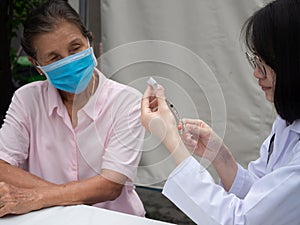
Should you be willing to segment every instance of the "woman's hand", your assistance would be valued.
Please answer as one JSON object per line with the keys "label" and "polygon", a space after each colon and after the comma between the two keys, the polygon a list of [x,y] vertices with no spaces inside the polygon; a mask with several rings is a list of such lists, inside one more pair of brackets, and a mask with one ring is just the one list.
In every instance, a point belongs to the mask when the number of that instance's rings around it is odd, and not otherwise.
{"label": "woman's hand", "polygon": [[0,217],[2,217],[8,214],[21,214],[29,212],[33,210],[39,209],[42,208],[38,205],[37,200],[38,198],[34,190],[35,189],[29,189],[21,188],[2,182],[0,182]]}

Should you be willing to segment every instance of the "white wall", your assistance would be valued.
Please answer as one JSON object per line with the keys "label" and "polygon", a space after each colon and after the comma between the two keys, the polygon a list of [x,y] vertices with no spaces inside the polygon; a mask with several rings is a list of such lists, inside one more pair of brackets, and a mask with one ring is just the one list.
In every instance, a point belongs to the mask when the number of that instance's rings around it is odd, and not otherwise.
{"label": "white wall", "polygon": [[[185,117],[199,118],[209,123],[223,139],[232,151],[236,159],[244,166],[258,157],[260,145],[269,133],[275,112],[271,104],[266,101],[264,95],[252,75],[253,71],[248,64],[244,56],[240,38],[240,31],[244,22],[254,11],[263,6],[264,0],[119,0],[102,0],[101,6],[102,26],[102,40],[105,53],[102,58],[102,71],[109,77],[137,88],[142,92],[146,87],[145,83],[149,76],[155,76],[165,87],[168,98],[173,102],[181,115]],[[170,156],[154,137],[147,136],[145,141],[143,158],[139,170],[137,184],[150,185],[163,181],[174,167]]]}

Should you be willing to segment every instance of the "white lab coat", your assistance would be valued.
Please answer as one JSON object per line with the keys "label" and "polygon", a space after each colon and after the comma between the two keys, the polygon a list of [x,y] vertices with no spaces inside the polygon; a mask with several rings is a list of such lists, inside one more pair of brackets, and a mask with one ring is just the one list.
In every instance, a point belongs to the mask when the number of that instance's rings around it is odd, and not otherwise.
{"label": "white lab coat", "polygon": [[[188,158],[177,167],[170,175],[163,189],[163,194],[171,200],[197,224],[210,225],[245,225],[300,225],[300,219],[300,121],[296,121],[288,127],[285,121],[278,116],[274,122],[271,134],[265,141],[261,147],[259,159],[250,163],[247,170],[243,168],[239,165],[237,174],[233,184],[229,192],[225,191],[222,186],[216,184],[210,175],[192,156]],[[273,152],[267,165],[268,150],[270,139],[275,132]]]}

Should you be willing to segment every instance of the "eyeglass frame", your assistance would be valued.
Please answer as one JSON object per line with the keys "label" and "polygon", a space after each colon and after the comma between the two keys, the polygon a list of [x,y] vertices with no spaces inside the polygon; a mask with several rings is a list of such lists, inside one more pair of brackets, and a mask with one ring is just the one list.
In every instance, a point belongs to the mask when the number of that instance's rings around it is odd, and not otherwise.
{"label": "eyeglass frame", "polygon": [[262,77],[266,77],[266,71],[263,60],[258,56],[254,54],[251,54],[247,52],[245,52],[246,57],[249,63],[253,69],[258,68],[261,73],[264,76]]}

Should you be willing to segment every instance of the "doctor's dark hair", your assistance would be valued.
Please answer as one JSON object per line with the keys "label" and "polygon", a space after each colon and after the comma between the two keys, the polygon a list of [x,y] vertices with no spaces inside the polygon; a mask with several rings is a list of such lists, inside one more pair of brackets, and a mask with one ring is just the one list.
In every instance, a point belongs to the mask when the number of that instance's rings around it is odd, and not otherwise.
{"label": "doctor's dark hair", "polygon": [[25,52],[30,56],[36,59],[36,50],[34,49],[33,42],[34,38],[40,34],[52,32],[59,23],[66,21],[75,25],[78,27],[82,34],[84,36],[89,38],[90,44],[92,41],[92,36],[90,32],[86,29],[81,20],[79,15],[69,4],[66,0],[49,0],[44,2],[33,10],[28,16],[24,24],[23,35],[21,39],[21,44]]}
{"label": "doctor's dark hair", "polygon": [[245,42],[248,49],[259,56],[273,69],[276,74],[275,83],[274,104],[277,112],[281,117],[290,123],[300,118],[300,0],[277,0],[270,3],[255,13],[248,19],[243,27],[242,31],[245,35]]}

